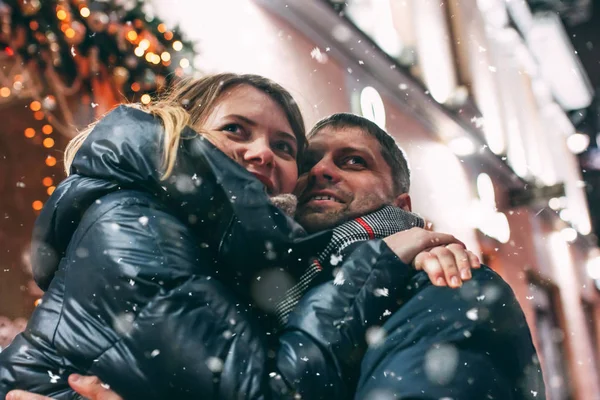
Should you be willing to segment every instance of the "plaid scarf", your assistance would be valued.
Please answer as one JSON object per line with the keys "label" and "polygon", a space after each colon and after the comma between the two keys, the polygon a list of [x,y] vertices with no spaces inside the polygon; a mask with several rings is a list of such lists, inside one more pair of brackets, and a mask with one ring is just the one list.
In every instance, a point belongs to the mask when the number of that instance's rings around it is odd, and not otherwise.
{"label": "plaid scarf", "polygon": [[331,269],[341,261],[343,249],[356,242],[386,237],[395,233],[415,227],[424,227],[424,220],[417,215],[392,206],[385,206],[384,208],[364,216],[351,220],[333,229],[332,238],[325,248],[311,263],[307,270],[302,274],[298,283],[287,291],[282,301],[278,303],[275,312],[278,321],[282,326],[286,324],[289,315],[305,292],[309,289],[311,284],[324,268]]}

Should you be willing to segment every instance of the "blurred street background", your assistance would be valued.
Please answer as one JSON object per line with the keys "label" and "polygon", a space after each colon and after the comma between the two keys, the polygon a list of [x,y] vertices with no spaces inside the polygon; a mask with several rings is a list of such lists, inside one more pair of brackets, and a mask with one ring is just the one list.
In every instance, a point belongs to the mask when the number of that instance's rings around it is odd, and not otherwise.
{"label": "blurred street background", "polygon": [[29,249],[32,226],[46,199],[65,176],[61,157],[67,143],[79,130],[119,103],[136,101],[146,103],[180,77],[227,71],[262,74],[284,85],[299,102],[308,126],[331,113],[346,111],[366,116],[391,133],[407,152],[413,172],[412,198],[414,210],[434,223],[434,229],[456,235],[512,286],[527,316],[542,363],[549,399],[600,399],[600,125],[600,0],[146,0],[0,0],[0,349],[22,330],[42,293],[32,280]]}

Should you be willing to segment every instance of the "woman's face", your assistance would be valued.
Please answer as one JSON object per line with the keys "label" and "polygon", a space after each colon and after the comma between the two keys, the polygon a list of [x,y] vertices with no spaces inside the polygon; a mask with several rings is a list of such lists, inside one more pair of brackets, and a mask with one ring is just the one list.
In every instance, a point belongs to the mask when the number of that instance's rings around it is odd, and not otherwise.
{"label": "woman's face", "polygon": [[217,101],[215,107],[209,112],[202,125],[203,130],[209,131],[208,138],[219,148],[253,174],[266,186],[268,194],[273,196],[285,193],[291,193],[295,187],[298,176],[297,161],[297,141],[284,112],[280,106],[265,93],[249,85],[239,85],[224,92]]}

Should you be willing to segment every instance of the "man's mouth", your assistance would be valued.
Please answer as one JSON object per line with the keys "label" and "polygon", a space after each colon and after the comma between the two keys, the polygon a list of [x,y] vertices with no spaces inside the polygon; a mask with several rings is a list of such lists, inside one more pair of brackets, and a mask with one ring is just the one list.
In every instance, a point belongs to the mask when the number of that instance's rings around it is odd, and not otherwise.
{"label": "man's mouth", "polygon": [[322,195],[315,195],[309,197],[306,202],[317,201],[332,201],[337,203],[341,203],[342,202],[332,196]]}

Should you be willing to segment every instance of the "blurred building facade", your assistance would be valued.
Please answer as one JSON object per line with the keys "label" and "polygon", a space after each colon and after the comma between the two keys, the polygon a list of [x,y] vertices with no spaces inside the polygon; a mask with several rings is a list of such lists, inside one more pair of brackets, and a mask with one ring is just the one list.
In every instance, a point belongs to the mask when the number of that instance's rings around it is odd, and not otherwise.
{"label": "blurred building facade", "polygon": [[[411,164],[413,209],[434,223],[434,229],[459,236],[512,286],[527,316],[545,373],[548,396],[551,400],[600,398],[600,300],[595,279],[600,278],[600,254],[591,223],[580,169],[574,151],[581,141],[568,114],[591,104],[594,95],[566,37],[560,20],[553,13],[533,12],[524,1],[484,0],[453,0],[446,2],[427,0],[351,0],[344,2],[317,0],[202,0],[176,3],[168,0],[152,0],[153,12],[197,44],[197,55],[183,71],[205,73],[226,71],[263,74],[290,90],[302,108],[308,126],[334,112],[351,111],[368,117],[390,132],[406,151]],[[104,110],[114,104],[114,96],[100,96],[95,100]],[[28,307],[10,310],[10,317],[27,317]],[[12,239],[26,244],[25,232]],[[30,229],[33,217],[19,223]]]}

